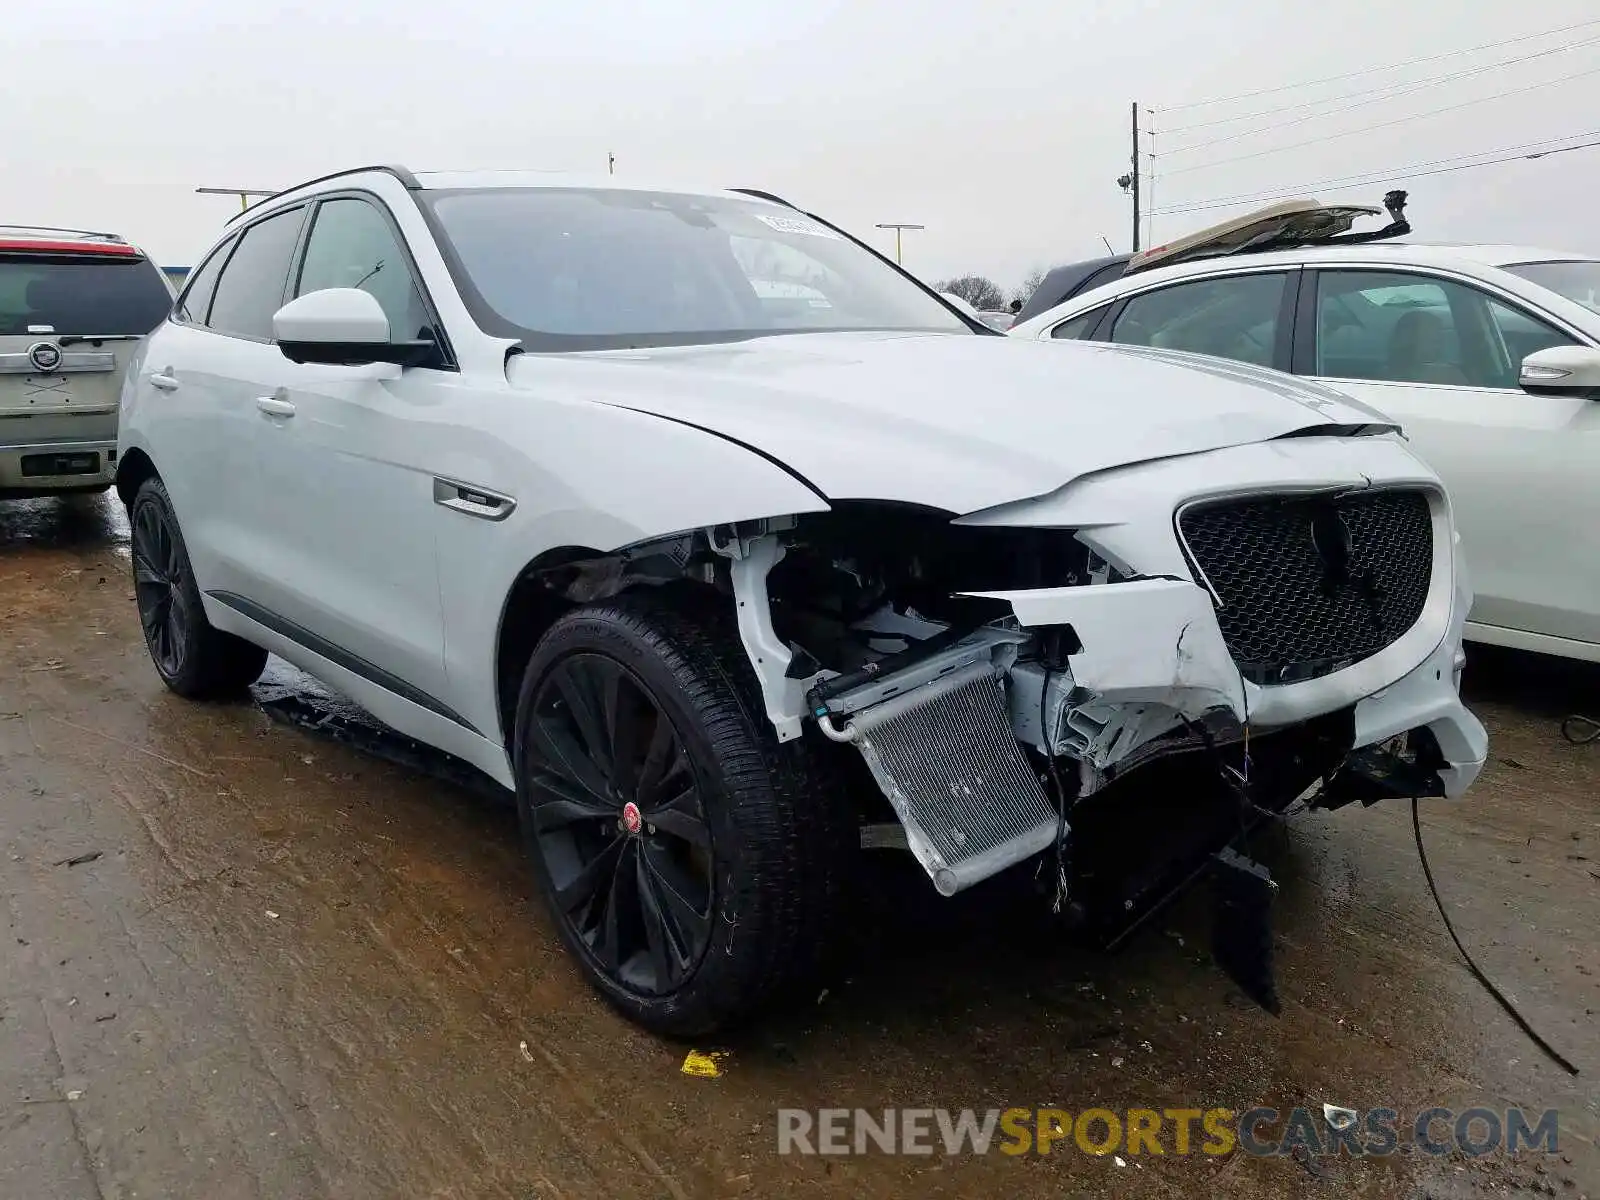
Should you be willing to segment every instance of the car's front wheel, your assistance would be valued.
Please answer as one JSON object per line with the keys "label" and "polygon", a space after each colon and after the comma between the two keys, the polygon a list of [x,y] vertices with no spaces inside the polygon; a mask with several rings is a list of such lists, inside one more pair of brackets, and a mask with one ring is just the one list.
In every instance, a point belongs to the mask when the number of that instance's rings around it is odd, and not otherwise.
{"label": "car's front wheel", "polygon": [[753,674],[729,623],[711,615],[721,596],[701,604],[668,594],[631,596],[574,610],[557,621],[540,641],[525,672],[518,708],[515,743],[519,809],[532,864],[564,942],[602,994],[632,1020],[659,1033],[693,1037],[730,1025],[808,981],[824,960],[859,836],[846,802],[820,779],[801,744],[779,745],[761,710]]}
{"label": "car's front wheel", "polygon": [[198,586],[170,499],[160,479],[152,477],[140,485],[129,511],[135,596],[139,618],[152,661],[166,686],[189,699],[206,699],[239,693],[260,676],[267,657],[267,651],[212,626],[205,615]]}

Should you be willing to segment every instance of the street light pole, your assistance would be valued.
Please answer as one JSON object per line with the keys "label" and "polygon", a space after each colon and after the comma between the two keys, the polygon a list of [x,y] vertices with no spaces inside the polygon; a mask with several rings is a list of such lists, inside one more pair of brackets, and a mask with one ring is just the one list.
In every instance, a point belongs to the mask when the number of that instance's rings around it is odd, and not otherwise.
{"label": "street light pole", "polygon": [[877,223],[876,228],[895,231],[896,247],[896,261],[898,265],[902,262],[902,231],[919,231],[925,229],[925,225],[912,223]]}
{"label": "street light pole", "polygon": [[242,213],[248,206],[249,197],[266,198],[277,194],[275,190],[257,189],[247,189],[203,186],[195,189],[196,193],[203,194],[232,195],[239,197]]}

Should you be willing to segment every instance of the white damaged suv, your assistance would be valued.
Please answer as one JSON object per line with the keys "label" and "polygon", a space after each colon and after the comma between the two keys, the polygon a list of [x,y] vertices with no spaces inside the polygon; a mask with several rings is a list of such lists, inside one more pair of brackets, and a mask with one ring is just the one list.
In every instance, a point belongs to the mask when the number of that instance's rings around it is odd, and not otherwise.
{"label": "white damaged suv", "polygon": [[[1234,902],[1263,871],[1240,854],[1242,835],[1304,797],[1313,808],[1392,797],[1461,795],[1485,761],[1486,734],[1458,698],[1466,592],[1446,492],[1386,418],[1328,390],[1269,371],[1171,352],[1025,342],[992,334],[841,230],[760,192],[658,190],[532,174],[425,174],[370,167],[291,188],[238,216],[145,348],[124,389],[117,487],[130,510],[137,603],[155,667],[175,692],[196,698],[243,690],[272,651],[345,693],[394,729],[473,764],[515,792],[531,862],[563,940],[600,991],[630,1017],[660,1032],[698,1035],[746,1016],[817,970],[847,911],[860,846],[904,846],[945,896],[1007,871],[1039,880],[1061,908],[1113,940],[1206,867],[1228,880]],[[1265,964],[1231,955],[1236,978]]]}

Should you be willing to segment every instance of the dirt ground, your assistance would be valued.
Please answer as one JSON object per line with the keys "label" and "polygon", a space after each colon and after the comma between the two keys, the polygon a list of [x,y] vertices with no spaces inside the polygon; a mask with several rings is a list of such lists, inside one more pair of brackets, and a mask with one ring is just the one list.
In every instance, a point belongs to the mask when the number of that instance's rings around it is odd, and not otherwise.
{"label": "dirt ground", "polygon": [[[0,505],[0,1199],[314,1197],[970,1197],[1350,1194],[1369,1197],[1600,1196],[1600,745],[1572,746],[1557,731],[1564,711],[1600,711],[1600,672],[1476,651],[1467,684],[1493,735],[1491,766],[1466,800],[1425,804],[1422,821],[1436,878],[1461,934],[1486,970],[1583,1073],[1572,1079],[1548,1062],[1467,974],[1431,906],[1403,805],[1303,817],[1258,848],[1282,883],[1277,919],[1282,1016],[1247,1003],[1204,957],[1205,906],[1183,903],[1114,957],[1077,949],[982,893],[944,903],[919,879],[883,870],[884,900],[862,916],[863,954],[848,980],[726,1046],[720,1079],[682,1074],[685,1050],[628,1027],[587,990],[532,897],[508,808],[273,721],[254,705],[194,706],[165,692],[148,662],[134,614],[121,512],[97,500]],[[1314,1162],[1246,1157],[1093,1157],[1070,1148],[1047,1156],[779,1156],[775,1128],[780,1107],[1316,1107],[1325,1103],[1414,1113],[1426,1106],[1560,1109],[1560,1153],[1436,1160],[1419,1155]]]}

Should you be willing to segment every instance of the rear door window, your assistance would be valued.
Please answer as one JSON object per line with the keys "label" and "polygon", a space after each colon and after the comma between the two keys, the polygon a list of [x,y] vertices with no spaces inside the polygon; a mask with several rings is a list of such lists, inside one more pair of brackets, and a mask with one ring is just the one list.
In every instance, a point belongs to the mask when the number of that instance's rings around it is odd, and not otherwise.
{"label": "rear door window", "polygon": [[172,307],[172,294],[158,268],[143,256],[10,252],[0,255],[0,336],[40,333],[59,335],[145,335],[162,322]]}
{"label": "rear door window", "polygon": [[266,341],[273,340],[272,317],[283,304],[291,261],[298,239],[305,209],[298,208],[262,219],[244,230],[218,281],[206,325],[217,332]]}
{"label": "rear door window", "polygon": [[1067,320],[1055,326],[1049,335],[1054,339],[1074,340],[1087,338],[1099,324],[1109,307],[1103,305],[1088,312]]}
{"label": "rear door window", "polygon": [[1156,347],[1211,355],[1266,366],[1274,365],[1287,273],[1278,272],[1191,281],[1137,295],[1129,299],[1114,323],[1109,340],[1115,343]]}

